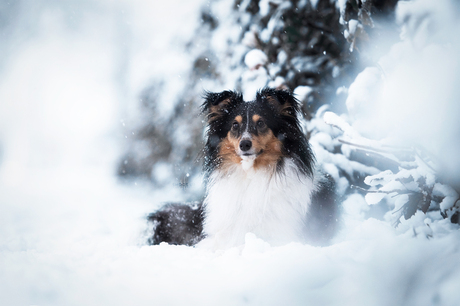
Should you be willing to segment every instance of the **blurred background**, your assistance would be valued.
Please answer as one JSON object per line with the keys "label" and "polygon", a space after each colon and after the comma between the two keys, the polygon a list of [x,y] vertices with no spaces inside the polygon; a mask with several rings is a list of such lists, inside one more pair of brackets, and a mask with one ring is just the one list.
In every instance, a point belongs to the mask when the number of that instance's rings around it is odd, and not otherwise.
{"label": "blurred background", "polygon": [[[165,106],[174,104],[183,82],[180,76],[191,64],[184,46],[194,34],[199,22],[199,8],[202,3],[195,1],[184,3],[177,1],[162,3],[147,1],[130,2],[118,1],[1,1],[2,26],[1,55],[1,143],[2,177],[5,182],[11,184],[21,181],[30,169],[37,167],[48,168],[67,167],[80,168],[84,165],[111,164],[119,160],[127,145],[123,139],[136,138],[133,125],[142,120],[153,120],[142,108],[143,93],[160,80],[171,80],[170,88],[165,90]],[[165,114],[158,114],[159,118],[165,118]],[[172,22],[176,18],[181,22]],[[178,5],[181,9],[175,10]]]}
{"label": "blurred background", "polygon": [[[4,184],[17,185],[35,170],[67,169],[65,178],[78,169],[103,166],[126,182],[145,181],[155,187],[170,185],[181,186],[192,198],[202,194],[200,150],[203,142],[203,122],[198,111],[203,91],[241,90],[249,100],[257,89],[268,86],[295,90],[304,105],[305,116],[308,120],[321,105],[329,104],[339,111],[344,111],[345,89],[337,93],[337,88],[347,88],[359,70],[359,54],[353,50],[360,40],[343,36],[348,27],[346,20],[373,13],[373,19],[391,18],[396,1],[383,1],[364,8],[334,1],[175,1],[169,2],[145,1],[2,1],[0,111],[1,177]],[[244,59],[250,50],[260,50],[249,61]]]}
{"label": "blurred background", "polygon": [[[98,291],[112,294],[111,281],[124,288],[123,279],[113,279],[111,271],[142,279],[139,291],[148,293],[150,287],[141,276],[151,257],[126,247],[145,246],[149,233],[145,217],[165,202],[201,200],[204,194],[200,153],[203,145],[204,117],[198,112],[204,91],[238,90],[250,101],[257,90],[266,86],[291,90],[302,103],[302,125],[315,151],[319,167],[334,178],[344,210],[363,220],[374,218],[397,228],[400,233],[422,233],[426,237],[457,230],[460,187],[459,101],[460,9],[457,1],[337,0],[173,0],[169,1],[49,0],[0,0],[0,237],[0,286],[11,305],[39,302],[61,304],[73,300],[88,305],[81,291],[98,296]],[[134,257],[141,265],[128,272],[116,264],[121,262],[130,268]],[[130,300],[120,292],[110,299],[115,304]],[[75,285],[77,289],[64,295],[60,293]]]}

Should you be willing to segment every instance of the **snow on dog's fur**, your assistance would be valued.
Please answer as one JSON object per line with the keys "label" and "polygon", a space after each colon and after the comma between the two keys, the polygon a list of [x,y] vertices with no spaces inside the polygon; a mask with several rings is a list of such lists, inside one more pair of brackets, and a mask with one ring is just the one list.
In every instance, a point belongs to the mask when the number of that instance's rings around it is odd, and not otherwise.
{"label": "snow on dog's fur", "polygon": [[[191,210],[185,205],[168,206],[166,215],[164,209],[148,217],[155,225],[153,243],[164,241],[171,243],[192,245],[204,238],[198,245],[215,249],[232,247],[243,244],[246,233],[250,232],[273,245],[280,245],[291,242],[320,242],[330,237],[335,229],[336,219],[336,207],[334,199],[332,181],[315,171],[314,157],[307,140],[300,127],[298,118],[300,111],[299,103],[290,92],[271,89],[262,89],[257,95],[255,101],[245,102],[241,94],[231,91],[226,91],[219,93],[207,93],[202,108],[208,119],[206,144],[204,150],[204,167],[207,184],[206,196],[202,204]],[[191,217],[183,214],[181,211],[193,212],[194,223],[190,223]],[[182,238],[198,231],[202,234],[186,239]],[[183,226],[188,222],[189,226]]]}

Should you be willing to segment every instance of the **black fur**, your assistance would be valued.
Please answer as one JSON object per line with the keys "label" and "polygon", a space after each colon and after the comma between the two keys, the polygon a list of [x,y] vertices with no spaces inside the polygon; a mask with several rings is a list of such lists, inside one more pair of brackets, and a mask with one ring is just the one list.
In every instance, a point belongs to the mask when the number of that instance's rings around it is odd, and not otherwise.
{"label": "black fur", "polygon": [[[206,180],[212,172],[219,167],[218,147],[220,143],[230,130],[234,118],[238,114],[255,111],[263,116],[267,125],[283,145],[282,149],[285,156],[289,156],[296,164],[300,172],[313,177],[315,159],[307,139],[303,133],[298,119],[300,112],[300,102],[288,91],[265,88],[258,92],[255,101],[245,103],[241,94],[233,91],[224,91],[220,93],[206,93],[200,110],[206,115],[208,121],[206,135],[206,141],[204,149],[204,171]],[[194,245],[203,238],[203,223],[204,219],[202,203],[192,205],[186,204],[168,204],[148,217],[149,221],[153,223],[153,235],[149,240],[150,245],[162,243]],[[320,184],[319,190],[313,195],[311,207],[308,218],[308,234],[312,244],[321,244],[330,239],[337,229],[337,209],[334,183],[331,177],[326,177]],[[283,172],[283,158],[277,163],[277,171]]]}
{"label": "black fur", "polygon": [[339,225],[339,213],[335,188],[335,183],[333,179],[330,175],[325,175],[324,180],[319,183],[319,188],[317,192],[313,194],[310,209],[307,218],[308,220],[307,225],[308,231],[307,235],[309,243],[315,245],[322,245],[328,242],[335,234]]}
{"label": "black fur", "polygon": [[257,93],[256,100],[248,103],[243,100],[241,94],[230,91],[225,91],[219,94],[209,93],[205,94],[205,101],[202,106],[202,111],[208,115],[208,121],[207,138],[204,150],[204,170],[206,177],[216,169],[219,165],[220,161],[218,157],[218,146],[222,139],[226,137],[228,132],[231,128],[232,121],[228,118],[233,118],[239,113],[246,113],[247,110],[254,110],[263,115],[269,128],[273,131],[274,135],[283,143],[284,154],[291,157],[294,161],[299,169],[305,174],[312,175],[314,163],[314,156],[306,138],[302,131],[298,118],[300,111],[300,103],[290,92],[282,90],[277,90],[269,88],[265,88]]}
{"label": "black fur", "polygon": [[[274,118],[272,127],[271,128],[275,135],[283,144],[284,153],[292,158],[300,170],[305,174],[312,175],[315,159],[307,139],[302,131],[298,118],[300,115],[300,103],[290,92],[283,90],[277,90],[269,88],[265,88],[256,95],[256,105],[260,104],[260,102],[270,107],[272,113],[279,114],[279,118]],[[274,98],[277,103],[269,102],[270,98]],[[281,112],[277,111],[276,108],[283,108]]]}
{"label": "black fur", "polygon": [[180,204],[182,203],[172,203],[164,206],[158,211],[149,215],[147,220],[152,223],[153,229],[153,235],[149,238],[148,243],[154,245],[163,242],[176,245],[194,245],[202,239],[203,219],[203,214],[202,203]]}
{"label": "black fur", "polygon": [[211,93],[207,92],[205,95],[205,101],[201,107],[202,113],[206,114],[208,121],[206,135],[206,143],[204,149],[204,161],[203,168],[206,179],[219,164],[218,153],[218,146],[221,140],[226,137],[227,133],[230,128],[231,123],[228,119],[234,110],[240,105],[244,103],[242,94],[231,91],[224,91],[220,93]]}

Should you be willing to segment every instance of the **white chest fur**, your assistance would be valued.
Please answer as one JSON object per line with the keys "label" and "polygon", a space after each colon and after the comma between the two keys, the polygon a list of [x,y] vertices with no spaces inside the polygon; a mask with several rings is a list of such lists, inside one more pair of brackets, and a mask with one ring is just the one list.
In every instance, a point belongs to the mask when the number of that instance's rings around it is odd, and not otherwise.
{"label": "white chest fur", "polygon": [[244,167],[240,165],[236,165],[224,173],[219,170],[214,171],[210,177],[207,193],[204,203],[206,217],[204,227],[204,233],[208,236],[199,244],[216,249],[227,248],[243,244],[246,233],[251,232],[273,245],[279,245],[294,241],[302,242],[305,238],[305,225],[307,213],[311,202],[311,195],[315,188],[315,184],[311,178],[300,173],[292,160],[286,158],[283,171],[255,170],[251,167]]}

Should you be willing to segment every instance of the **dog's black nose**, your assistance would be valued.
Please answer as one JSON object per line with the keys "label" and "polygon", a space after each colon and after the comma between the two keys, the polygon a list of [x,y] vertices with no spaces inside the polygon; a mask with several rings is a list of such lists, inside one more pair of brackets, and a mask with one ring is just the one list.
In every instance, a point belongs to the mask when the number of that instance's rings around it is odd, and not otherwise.
{"label": "dog's black nose", "polygon": [[244,151],[248,151],[250,148],[251,150],[252,144],[251,140],[249,140],[245,139],[247,140],[242,140],[239,145],[241,150]]}

